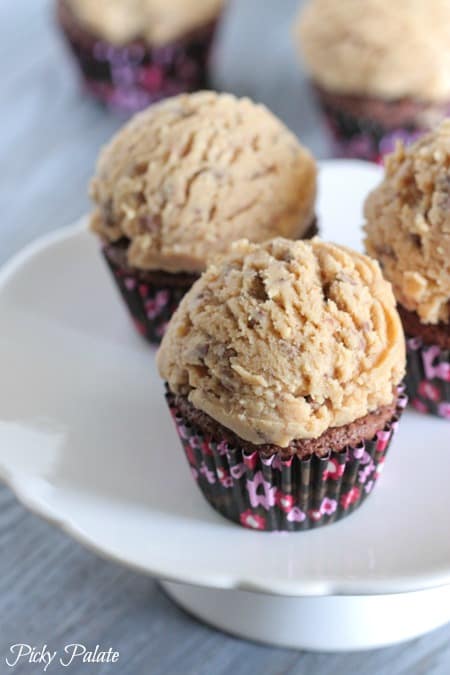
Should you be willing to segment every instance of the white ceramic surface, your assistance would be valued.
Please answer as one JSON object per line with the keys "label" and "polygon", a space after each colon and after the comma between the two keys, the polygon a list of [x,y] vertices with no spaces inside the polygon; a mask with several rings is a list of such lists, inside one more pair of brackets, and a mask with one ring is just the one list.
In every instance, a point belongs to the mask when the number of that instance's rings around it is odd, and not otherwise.
{"label": "white ceramic surface", "polygon": [[273,596],[236,590],[210,589],[164,581],[162,585],[168,595],[184,609],[199,619],[228,633],[252,640],[282,647],[325,652],[353,651],[383,647],[414,638],[450,621],[450,586],[414,592],[387,595],[353,596],[299,597]]}
{"label": "white ceramic surface", "polygon": [[[254,590],[289,596],[313,596],[335,594],[382,594],[412,591],[450,584],[450,539],[448,535],[450,455],[450,426],[445,421],[406,412],[379,486],[361,508],[348,519],[323,529],[290,535],[250,532],[223,519],[204,502],[189,472],[162,396],[163,387],[155,371],[153,350],[135,334],[99,255],[97,243],[81,224],[38,241],[10,262],[0,273],[0,474],[25,504],[101,554],[165,579],[224,589]],[[329,239],[360,246],[363,197],[381,176],[378,168],[356,162],[329,162],[322,166],[319,214],[322,231]]]}

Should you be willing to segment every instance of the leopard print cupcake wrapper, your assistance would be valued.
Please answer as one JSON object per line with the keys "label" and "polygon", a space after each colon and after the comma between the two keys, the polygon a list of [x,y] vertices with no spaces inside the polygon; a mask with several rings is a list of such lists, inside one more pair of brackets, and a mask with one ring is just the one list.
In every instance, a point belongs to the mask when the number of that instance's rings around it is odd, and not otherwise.
{"label": "leopard print cupcake wrapper", "polygon": [[277,453],[266,457],[257,451],[250,452],[231,446],[226,441],[218,442],[204,435],[200,429],[184,420],[171,393],[166,393],[166,399],[189,464],[192,474],[204,496],[211,506],[226,518],[245,527],[265,531],[300,531],[315,528],[332,523],[345,517],[357,509],[371,492],[384,466],[386,455],[398,425],[401,414],[407,403],[407,398],[401,389],[394,418],[371,440],[338,452],[330,452],[327,457],[320,458],[316,456],[302,460],[296,456],[284,457]]}

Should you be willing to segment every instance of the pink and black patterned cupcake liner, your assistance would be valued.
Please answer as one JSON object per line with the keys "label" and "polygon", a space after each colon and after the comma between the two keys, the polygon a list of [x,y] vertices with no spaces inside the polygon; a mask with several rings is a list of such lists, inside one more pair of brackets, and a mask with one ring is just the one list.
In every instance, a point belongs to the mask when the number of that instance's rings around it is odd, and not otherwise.
{"label": "pink and black patterned cupcake liner", "polygon": [[136,329],[146,340],[152,344],[158,345],[163,337],[168,323],[182,298],[190,286],[172,286],[156,283],[145,279],[145,273],[125,269],[113,261],[109,255],[106,247],[102,252],[123,299],[128,308]]}
{"label": "pink and black patterned cupcake liner", "polygon": [[332,523],[345,517],[357,509],[371,492],[383,468],[387,452],[398,425],[399,419],[408,399],[401,388],[395,416],[373,439],[339,452],[331,452],[325,457],[313,456],[303,460],[295,456],[283,457],[278,453],[265,457],[258,451],[249,452],[231,445],[224,441],[218,442],[204,435],[201,429],[185,421],[176,404],[175,397],[168,391],[166,398],[194,478],[204,496],[211,506],[225,517],[245,527],[267,531],[295,531],[306,530]]}
{"label": "pink and black patterned cupcake liner", "polygon": [[384,129],[381,125],[371,120],[354,117],[343,111],[338,111],[327,107],[323,108],[324,117],[331,134],[334,154],[338,157],[353,159],[360,159],[382,164],[384,156],[394,151],[396,143],[399,139],[406,144],[412,143],[425,133],[426,129],[419,129],[412,127],[397,128],[393,130]]}
{"label": "pink and black patterned cupcake liner", "polygon": [[446,419],[450,421],[450,349],[442,349],[436,345],[425,345],[420,337],[407,338],[407,374],[405,382],[411,405],[417,410],[423,413],[430,413]]}
{"label": "pink and black patterned cupcake liner", "polygon": [[140,39],[124,46],[114,46],[95,36],[79,25],[64,0],[58,0],[58,19],[81,71],[87,90],[108,107],[125,115],[130,115],[161,99],[179,94],[208,88],[208,70],[211,48],[216,29],[217,21],[212,22],[169,44],[151,47]]}

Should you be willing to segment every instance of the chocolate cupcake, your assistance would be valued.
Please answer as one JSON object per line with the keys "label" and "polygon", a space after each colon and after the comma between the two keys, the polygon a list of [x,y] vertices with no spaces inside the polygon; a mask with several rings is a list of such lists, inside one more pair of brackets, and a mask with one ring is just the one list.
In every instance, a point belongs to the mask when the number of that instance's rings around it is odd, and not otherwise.
{"label": "chocolate cupcake", "polygon": [[371,491],[382,467],[405,400],[399,385],[404,373],[405,357],[404,337],[390,286],[383,278],[378,264],[361,254],[314,239],[307,243],[277,238],[263,244],[236,242],[231,252],[212,264],[181,301],[164,337],[157,358],[160,374],[167,384],[167,400],[193,474],[206,499],[224,516],[245,526],[263,530],[295,530],[312,528],[338,520],[355,510]]}
{"label": "chocolate cupcake", "polygon": [[234,240],[245,237],[253,241],[264,241],[278,234],[295,239],[315,234],[316,165],[312,157],[287,128],[263,106],[226,94],[200,92],[166,100],[139,114],[123,128],[101,154],[91,191],[96,208],[91,218],[91,228],[103,239],[103,252],[139,330],[152,342],[158,342],[169,319],[180,299],[205,268],[209,256],[226,250]]}
{"label": "chocolate cupcake", "polygon": [[392,283],[407,338],[407,388],[411,403],[416,409],[450,419],[450,167],[450,119],[438,128],[407,148],[400,143],[395,152],[386,157],[385,180],[368,196],[365,207],[366,250],[380,261],[385,275]]}
{"label": "chocolate cupcake", "polygon": [[211,47],[224,0],[121,0],[115,3],[108,0],[57,0],[57,16],[66,38],[80,68],[87,90],[109,107],[128,114],[141,110],[155,101],[184,92],[189,92],[206,88],[208,84],[208,65]]}
{"label": "chocolate cupcake", "polygon": [[311,0],[300,14],[295,25],[295,40],[301,53],[334,140],[336,155],[379,161],[385,153],[393,150],[397,137],[409,142],[416,139],[450,113],[450,4],[445,0],[416,0],[412,2],[397,2],[390,0]]}

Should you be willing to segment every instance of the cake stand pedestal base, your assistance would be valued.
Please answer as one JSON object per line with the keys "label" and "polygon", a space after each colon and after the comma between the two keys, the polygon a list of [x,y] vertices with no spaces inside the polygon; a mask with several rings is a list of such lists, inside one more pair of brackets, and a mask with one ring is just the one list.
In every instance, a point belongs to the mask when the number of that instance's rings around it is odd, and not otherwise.
{"label": "cake stand pedestal base", "polygon": [[377,648],[408,640],[426,633],[450,621],[450,586],[415,592],[384,595],[362,596],[285,597],[235,590],[227,590],[199,587],[170,582],[161,582],[162,587],[172,600],[195,617],[219,629],[239,637],[276,646],[307,650],[335,652]]}

